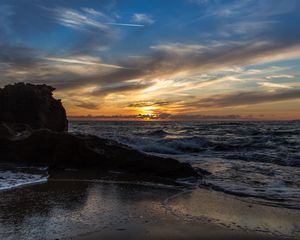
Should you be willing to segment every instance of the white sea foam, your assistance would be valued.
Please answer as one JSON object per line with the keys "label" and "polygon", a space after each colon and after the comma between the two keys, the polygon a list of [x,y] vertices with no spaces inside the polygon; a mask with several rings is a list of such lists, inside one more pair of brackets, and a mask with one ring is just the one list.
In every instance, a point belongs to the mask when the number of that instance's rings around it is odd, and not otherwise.
{"label": "white sea foam", "polygon": [[7,170],[0,170],[0,191],[14,188],[21,187],[29,185],[47,182],[48,177],[44,174],[38,174],[26,173],[21,171]]}
{"label": "white sea foam", "polygon": [[[262,200],[274,200],[279,205],[300,208],[300,201],[299,188],[300,176],[299,172],[300,166],[300,121],[281,122],[183,122],[108,122],[77,121],[70,123],[70,132],[88,133],[111,139],[130,146],[144,152],[161,156],[174,158],[204,169],[213,174],[204,177],[203,182],[208,185],[224,192],[258,198]],[[180,182],[192,185],[196,184],[190,179],[180,180]]]}

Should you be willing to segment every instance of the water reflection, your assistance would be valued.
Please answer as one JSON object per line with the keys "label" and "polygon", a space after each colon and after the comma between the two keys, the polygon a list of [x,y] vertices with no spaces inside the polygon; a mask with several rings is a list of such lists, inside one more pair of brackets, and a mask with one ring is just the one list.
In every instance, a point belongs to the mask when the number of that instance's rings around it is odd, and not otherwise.
{"label": "water reflection", "polygon": [[198,189],[193,191],[185,193],[176,198],[171,199],[168,203],[170,208],[174,213],[184,215],[194,219],[208,219],[223,224],[232,229],[240,229],[248,231],[267,232],[277,236],[300,237],[300,210],[281,208],[256,204],[249,198],[240,198],[214,191],[202,189]]}
{"label": "water reflection", "polygon": [[0,239],[53,239],[72,236],[97,230],[110,228],[114,229],[121,228],[129,222],[140,222],[147,218],[147,222],[156,220],[162,212],[161,205],[162,200],[178,192],[180,190],[170,189],[160,189],[136,185],[118,184],[101,184],[80,181],[70,182],[52,181],[46,184],[12,190],[8,191],[0,192]]}
{"label": "water reflection", "polygon": [[182,234],[193,232],[196,237],[203,231],[208,222],[217,223],[213,226],[225,225],[225,229],[237,229],[243,232],[250,231],[262,232],[279,236],[290,236],[299,237],[300,221],[299,211],[273,207],[264,206],[244,201],[235,197],[218,192],[200,189],[195,189],[184,194],[182,189],[177,188],[171,189],[129,184],[100,183],[84,181],[52,181],[45,184],[0,192],[0,239],[59,239],[96,231],[107,232],[116,232],[132,228],[135,235],[147,233],[151,228],[152,234]]}

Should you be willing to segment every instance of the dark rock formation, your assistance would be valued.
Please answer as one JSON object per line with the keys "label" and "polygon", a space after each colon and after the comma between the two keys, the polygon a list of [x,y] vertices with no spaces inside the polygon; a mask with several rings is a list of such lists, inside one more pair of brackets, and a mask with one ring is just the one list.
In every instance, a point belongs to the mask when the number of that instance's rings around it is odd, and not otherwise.
{"label": "dark rock formation", "polygon": [[52,172],[72,168],[83,170],[89,169],[102,171],[117,170],[136,175],[148,177],[161,177],[173,179],[182,177],[199,176],[197,172],[189,165],[169,158],[163,158],[149,155],[135,150],[119,143],[89,135],[77,135],[64,132],[67,127],[66,113],[60,101],[53,98],[52,92],[55,89],[46,85],[36,85],[19,83],[14,85],[9,85],[0,90],[0,163],[9,163],[36,166],[48,166]]}
{"label": "dark rock formation", "polygon": [[31,128],[36,129],[46,128],[55,131],[66,131],[68,125],[65,110],[62,105],[60,100],[53,99],[52,93],[55,89],[46,85],[35,85],[22,83],[18,83],[13,85],[8,85],[1,89],[0,90],[0,122],[4,122],[7,124],[11,124],[20,123],[29,125]]}
{"label": "dark rock formation", "polygon": [[85,169],[116,170],[134,174],[160,177],[173,178],[195,176],[199,176],[189,164],[181,163],[176,160],[148,155],[135,150],[126,146],[110,140],[104,139],[89,135],[76,135],[65,133],[52,132],[48,130],[36,130],[29,137],[25,137],[17,140],[11,140],[0,137],[0,148],[1,158],[0,162],[18,163],[39,166],[48,166],[52,169],[64,169],[68,168]]}
{"label": "dark rock formation", "polygon": [[14,132],[5,124],[0,124],[0,138],[6,138],[10,139],[14,134]]}

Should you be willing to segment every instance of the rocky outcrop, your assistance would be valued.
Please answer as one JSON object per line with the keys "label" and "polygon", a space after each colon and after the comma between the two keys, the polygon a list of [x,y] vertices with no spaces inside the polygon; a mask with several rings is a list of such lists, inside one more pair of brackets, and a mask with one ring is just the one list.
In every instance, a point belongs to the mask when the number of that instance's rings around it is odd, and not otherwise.
{"label": "rocky outcrop", "polygon": [[2,138],[6,139],[10,139],[14,137],[15,133],[14,131],[5,124],[0,124],[0,140],[1,138],[4,139]]}
{"label": "rocky outcrop", "polygon": [[81,170],[93,170],[106,171],[115,170],[146,177],[160,177],[173,179],[200,175],[188,164],[172,159],[148,155],[116,142],[90,135],[72,134],[65,132],[67,125],[66,113],[60,101],[53,98],[52,93],[55,88],[45,85],[36,85],[20,83],[13,85],[9,85],[0,90],[0,163],[9,163],[36,166],[48,166],[52,172],[64,170],[69,168]]}
{"label": "rocky outcrop", "polygon": [[8,124],[25,124],[34,129],[46,128],[58,132],[67,130],[68,124],[65,111],[60,100],[54,99],[52,93],[55,89],[46,85],[37,85],[21,83],[19,83],[12,85],[8,85],[1,89],[0,90],[0,122]]}
{"label": "rocky outcrop", "polygon": [[100,138],[90,135],[77,135],[65,133],[59,133],[46,130],[36,130],[29,136],[15,140],[11,140],[7,138],[0,138],[0,148],[1,158],[0,162],[5,162],[25,164],[36,166],[48,166],[52,170],[58,170],[70,168],[83,169],[90,169],[125,171],[126,173],[150,176],[170,178],[174,179],[182,177],[199,176],[193,168],[189,164],[181,163],[176,160],[168,158],[163,158],[142,153],[129,147],[110,140]]}

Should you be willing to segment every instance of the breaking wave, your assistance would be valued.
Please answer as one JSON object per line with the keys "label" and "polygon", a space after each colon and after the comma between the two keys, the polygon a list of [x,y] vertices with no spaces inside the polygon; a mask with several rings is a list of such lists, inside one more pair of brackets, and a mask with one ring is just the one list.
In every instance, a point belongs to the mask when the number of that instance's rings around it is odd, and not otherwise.
{"label": "breaking wave", "polygon": [[229,193],[244,196],[248,196],[265,201],[271,204],[296,208],[300,208],[299,184],[300,180],[299,168],[300,164],[300,121],[278,122],[87,122],[81,122],[71,122],[70,129],[74,132],[80,132],[94,134],[102,137],[109,138],[130,146],[141,151],[162,156],[172,157],[181,161],[188,162],[212,173],[204,178],[203,183],[212,188]]}
{"label": "breaking wave", "polygon": [[29,185],[47,182],[48,178],[47,173],[42,169],[8,169],[4,170],[0,170],[0,191],[2,190],[6,190],[14,188],[21,187]]}

